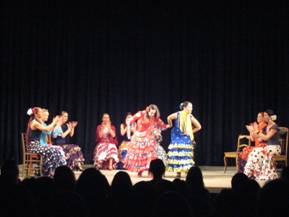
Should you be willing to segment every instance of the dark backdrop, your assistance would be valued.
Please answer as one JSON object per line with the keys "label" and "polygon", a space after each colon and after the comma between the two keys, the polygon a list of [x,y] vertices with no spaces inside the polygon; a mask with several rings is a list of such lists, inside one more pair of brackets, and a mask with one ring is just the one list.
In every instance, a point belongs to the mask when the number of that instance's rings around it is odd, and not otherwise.
{"label": "dark backdrop", "polygon": [[[193,102],[195,115],[204,128],[197,135],[196,159],[199,164],[208,165],[222,165],[223,151],[234,150],[238,133],[246,133],[245,124],[254,120],[258,111],[271,107],[278,115],[278,124],[288,127],[289,89],[288,81],[289,61],[289,23],[288,6],[277,2],[269,5],[254,5],[246,1],[234,1],[234,6],[221,1],[214,3],[195,3],[191,6],[175,1],[172,5],[166,1],[137,1],[106,1],[80,2],[74,5],[68,1],[21,1],[23,2],[3,1],[1,9],[1,92],[0,161],[7,159],[15,159],[21,161],[20,134],[25,130],[28,118],[26,112],[29,107],[37,105],[48,108],[52,117],[62,110],[68,110],[71,119],[80,121],[73,140],[83,148],[87,163],[91,163],[92,153],[95,143],[95,127],[100,121],[102,113],[107,112],[111,115],[112,121],[117,127],[122,122],[127,111],[136,112],[152,102],[159,106],[163,120],[171,113],[177,110],[180,102],[187,99]],[[166,149],[169,142],[169,130],[164,132],[163,145]]]}

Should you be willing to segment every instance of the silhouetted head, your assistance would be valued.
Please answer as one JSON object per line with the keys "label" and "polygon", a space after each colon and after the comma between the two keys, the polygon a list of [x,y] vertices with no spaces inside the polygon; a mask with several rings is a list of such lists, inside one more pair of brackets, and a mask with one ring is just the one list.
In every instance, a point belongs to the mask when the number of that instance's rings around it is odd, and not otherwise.
{"label": "silhouetted head", "polygon": [[95,168],[88,168],[83,171],[79,177],[76,184],[76,191],[82,196],[88,198],[86,197],[93,198],[104,198],[107,194],[109,190],[109,184],[106,178],[100,171]]}
{"label": "silhouetted head", "polygon": [[54,180],[57,187],[58,188],[62,190],[69,190],[73,191],[74,190],[75,182],[75,176],[73,172],[69,167],[65,166],[61,166],[57,168],[56,169],[54,175]]}
{"label": "silhouetted head", "polygon": [[243,173],[237,173],[232,177],[231,184],[232,190],[235,192],[241,192],[245,190],[246,188],[247,190],[249,180],[247,176]]}
{"label": "silhouetted head", "polygon": [[126,194],[128,194],[129,190],[130,192],[132,188],[132,183],[130,177],[127,173],[128,172],[122,171],[120,171],[116,173],[112,181],[111,186],[111,192],[113,195],[122,196]]}
{"label": "silhouetted head", "polygon": [[186,179],[186,182],[189,188],[194,189],[200,189],[200,190],[205,188],[204,186],[203,177],[202,173],[199,167],[198,166],[194,166],[189,169]]}
{"label": "silhouetted head", "polygon": [[150,162],[149,171],[153,176],[153,179],[161,179],[165,172],[165,166],[162,160],[160,159],[155,159]]}

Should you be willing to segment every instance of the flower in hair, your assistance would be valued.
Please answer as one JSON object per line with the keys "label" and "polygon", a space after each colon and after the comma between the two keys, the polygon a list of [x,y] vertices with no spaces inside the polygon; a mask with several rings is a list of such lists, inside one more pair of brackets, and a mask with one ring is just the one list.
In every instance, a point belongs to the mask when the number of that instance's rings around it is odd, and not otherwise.
{"label": "flower in hair", "polygon": [[31,116],[33,113],[32,107],[31,109],[30,107],[27,111],[27,115]]}

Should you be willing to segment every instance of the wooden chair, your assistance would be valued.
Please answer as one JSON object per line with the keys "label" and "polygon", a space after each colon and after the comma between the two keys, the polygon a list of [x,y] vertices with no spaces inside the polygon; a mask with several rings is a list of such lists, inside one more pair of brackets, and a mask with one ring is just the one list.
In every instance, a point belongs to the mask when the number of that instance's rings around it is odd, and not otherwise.
{"label": "wooden chair", "polygon": [[41,176],[42,174],[43,160],[41,155],[36,153],[32,153],[28,151],[27,146],[26,134],[25,133],[21,133],[22,148],[23,156],[23,173],[25,177],[30,176]]}
{"label": "wooden chair", "polygon": [[[244,147],[252,145],[251,144],[250,136],[248,135],[239,135],[237,141],[237,145],[236,151],[232,152],[224,152],[224,173],[226,172],[227,168],[227,159],[230,158],[234,158],[236,163],[236,170],[238,170],[238,154],[241,152]],[[247,143],[241,143],[243,139],[246,139],[247,141]]]}
{"label": "wooden chair", "polygon": [[273,158],[273,160],[276,166],[277,161],[278,162],[283,161],[285,164],[285,166],[288,166],[288,128],[286,127],[279,127],[280,132],[281,136],[280,142],[281,150],[281,154],[279,155],[275,155]]}

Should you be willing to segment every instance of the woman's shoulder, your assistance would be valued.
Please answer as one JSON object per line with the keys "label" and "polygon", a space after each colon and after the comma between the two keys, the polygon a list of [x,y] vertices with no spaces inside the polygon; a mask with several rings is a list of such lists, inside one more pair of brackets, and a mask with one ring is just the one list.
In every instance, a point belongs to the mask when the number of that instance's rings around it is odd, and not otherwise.
{"label": "woman's shoulder", "polygon": [[179,111],[175,111],[177,112],[174,112],[168,115],[168,117],[177,117],[179,113]]}
{"label": "woman's shoulder", "polygon": [[146,114],[146,110],[140,110],[142,111],[138,111],[136,114],[136,115],[141,116]]}
{"label": "woman's shoulder", "polygon": [[32,128],[37,125],[42,125],[42,123],[36,119],[33,119],[30,124],[30,128],[31,126]]}
{"label": "woman's shoulder", "polygon": [[279,126],[275,123],[270,127],[270,129],[279,130]]}

